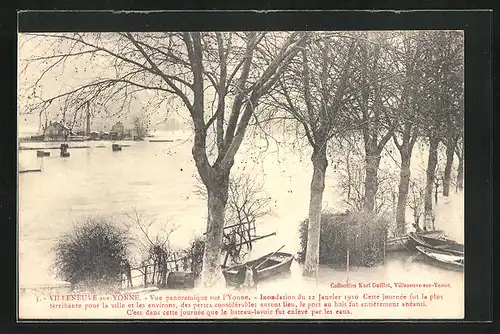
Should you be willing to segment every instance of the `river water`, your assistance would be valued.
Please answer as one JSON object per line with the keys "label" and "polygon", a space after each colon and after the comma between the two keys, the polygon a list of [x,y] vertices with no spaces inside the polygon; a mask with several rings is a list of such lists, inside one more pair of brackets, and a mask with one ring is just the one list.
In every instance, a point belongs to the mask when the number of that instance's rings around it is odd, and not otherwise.
{"label": "river water", "polygon": [[[18,200],[19,204],[19,278],[21,286],[49,284],[58,282],[50,268],[53,261],[52,248],[56,239],[87,216],[102,216],[124,225],[131,222],[129,216],[135,212],[144,213],[153,221],[152,232],[159,231],[162,224],[175,229],[170,239],[173,247],[185,248],[194,237],[204,233],[206,221],[206,202],[192,192],[197,184],[194,177],[197,173],[191,154],[191,142],[189,134],[173,132],[162,135],[156,134],[155,139],[168,138],[174,142],[161,142],[137,141],[120,143],[129,146],[118,152],[112,152],[111,142],[72,142],[70,146],[90,145],[91,148],[69,149],[71,157],[61,158],[57,149],[50,149],[51,157],[37,158],[34,150],[19,150],[19,169],[42,168],[42,172],[19,174]],[[298,225],[307,216],[309,200],[309,186],[311,174],[310,160],[282,147],[278,153],[263,153],[254,147],[254,143],[246,143],[237,156],[233,172],[238,173],[244,172],[256,176],[256,182],[263,182],[265,191],[272,199],[273,213],[261,221],[257,227],[259,235],[276,232],[276,236],[258,241],[252,255],[257,256],[273,251],[285,244],[283,251],[296,252],[299,246]],[[463,287],[463,274],[434,267],[416,260],[409,254],[389,255],[385,265],[381,265],[374,268],[352,268],[350,273],[326,268],[321,268],[319,282],[371,279],[383,280],[387,279],[403,281],[417,277],[452,282]],[[329,169],[323,207],[330,208],[341,208],[342,202],[333,171]],[[442,210],[443,226],[449,230],[452,237],[456,237],[456,217],[448,219],[450,210]],[[60,143],[22,143],[26,147],[53,147]],[[300,277],[300,267],[294,262],[291,273],[292,277]],[[278,279],[271,287],[285,282]]]}

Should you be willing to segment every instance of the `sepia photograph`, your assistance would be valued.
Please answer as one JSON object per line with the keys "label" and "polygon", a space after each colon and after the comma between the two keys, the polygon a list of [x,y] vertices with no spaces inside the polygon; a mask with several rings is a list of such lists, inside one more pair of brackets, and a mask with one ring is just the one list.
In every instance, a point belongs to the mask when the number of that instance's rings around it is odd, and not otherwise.
{"label": "sepia photograph", "polygon": [[464,311],[464,47],[464,30],[383,30],[305,31],[24,32],[18,34],[18,319],[144,319],[148,320],[283,319],[464,319]]}

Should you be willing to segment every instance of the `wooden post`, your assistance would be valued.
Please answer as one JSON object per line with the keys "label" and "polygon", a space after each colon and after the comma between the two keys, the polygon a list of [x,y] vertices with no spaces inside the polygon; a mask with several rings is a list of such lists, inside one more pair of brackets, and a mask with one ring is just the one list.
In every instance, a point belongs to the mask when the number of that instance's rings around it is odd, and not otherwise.
{"label": "wooden post", "polygon": [[229,250],[230,249],[226,250],[226,254],[224,259],[223,266],[225,269],[228,260],[229,254]]}
{"label": "wooden post", "polygon": [[387,263],[386,262],[386,237],[384,237],[383,242],[383,264]]}
{"label": "wooden post", "polygon": [[351,250],[347,249],[347,253],[346,266],[346,270],[348,275],[347,276],[347,282],[349,282],[349,267],[350,263],[349,265],[350,259],[350,251]]}
{"label": "wooden post", "polygon": [[158,264],[158,262],[156,261],[152,262],[154,263],[152,273],[152,282],[153,286],[155,284],[156,268]]}
{"label": "wooden post", "polygon": [[167,266],[166,264],[162,270],[161,287],[166,287],[167,283]]}
{"label": "wooden post", "polygon": [[350,257],[350,251],[348,248],[347,252],[347,256],[346,267],[347,272],[349,273]]}

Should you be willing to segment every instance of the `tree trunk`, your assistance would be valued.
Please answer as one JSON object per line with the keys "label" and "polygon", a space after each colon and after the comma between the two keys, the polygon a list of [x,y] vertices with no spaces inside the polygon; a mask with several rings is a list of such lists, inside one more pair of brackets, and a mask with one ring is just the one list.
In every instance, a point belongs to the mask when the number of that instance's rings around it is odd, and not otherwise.
{"label": "tree trunk", "polygon": [[444,170],[443,187],[443,196],[449,196],[449,193],[451,181],[451,172],[453,164],[454,154],[455,149],[456,141],[452,140],[448,140],[448,142],[446,148],[446,165]]}
{"label": "tree trunk", "polygon": [[351,186],[352,180],[350,166],[350,150],[348,150],[346,160],[346,167],[348,179],[348,181],[347,188],[348,186],[347,195],[347,199],[350,203],[351,197]]}
{"label": "tree trunk", "polygon": [[459,158],[459,162],[457,170],[457,189],[461,191],[463,190],[464,186],[464,159],[463,155],[460,155]]}
{"label": "tree trunk", "polygon": [[436,205],[438,202],[438,190],[440,185],[439,180],[440,179],[436,179],[435,183],[434,186],[435,184],[434,191],[434,198]]}
{"label": "tree trunk", "polygon": [[401,162],[400,179],[398,196],[398,200],[396,212],[396,227],[397,235],[404,235],[406,232],[406,226],[405,217],[407,200],[410,180],[410,171],[411,153],[404,149],[401,152]]}
{"label": "tree trunk", "polygon": [[202,281],[205,287],[213,287],[217,282],[217,278],[220,271],[221,259],[221,252],[222,238],[225,219],[225,209],[228,198],[229,172],[223,172],[214,170],[211,176],[211,180],[206,184],[208,196],[208,216],[206,238],[204,250],[202,271],[201,273]]}
{"label": "tree trunk", "polygon": [[365,180],[365,187],[364,210],[368,212],[373,212],[375,207],[375,200],[378,189],[378,172],[380,160],[381,159],[379,154],[367,153],[366,160],[365,173],[366,171]]}
{"label": "tree trunk", "polygon": [[306,253],[303,275],[309,277],[316,277],[319,268],[319,250],[320,236],[321,220],[322,202],[325,185],[325,176],[328,163],[326,155],[326,143],[315,148],[312,156],[313,168],[314,169],[311,183],[311,187],[309,212],[308,235]]}
{"label": "tree trunk", "polygon": [[434,180],[436,167],[437,163],[437,152],[439,141],[434,138],[431,138],[429,151],[428,164],[426,172],[426,184],[424,206],[424,214],[425,218],[424,223],[424,230],[428,230],[432,229],[434,215],[432,201]]}

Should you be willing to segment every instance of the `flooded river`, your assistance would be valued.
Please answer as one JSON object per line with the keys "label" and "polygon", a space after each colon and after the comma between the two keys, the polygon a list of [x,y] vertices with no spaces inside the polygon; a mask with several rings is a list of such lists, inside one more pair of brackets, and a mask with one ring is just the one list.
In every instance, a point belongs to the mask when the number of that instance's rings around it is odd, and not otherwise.
{"label": "flooded river", "polygon": [[[196,170],[191,155],[191,139],[184,133],[169,133],[164,136],[174,142],[161,142],[137,141],[120,143],[129,146],[118,152],[112,152],[111,142],[71,142],[70,146],[92,146],[88,148],[69,149],[71,157],[61,158],[57,149],[50,149],[51,157],[37,158],[35,150],[19,150],[19,161],[20,169],[42,168],[42,172],[19,174],[19,277],[21,286],[49,284],[57,281],[50,269],[53,259],[52,248],[56,239],[84,218],[90,216],[100,216],[113,219],[118,224],[130,223],[129,215],[136,211],[145,213],[155,221],[154,228],[164,223],[176,228],[171,237],[173,247],[184,248],[195,237],[204,233],[206,221],[206,205],[204,200],[194,194]],[[265,191],[273,200],[273,214],[265,218],[257,227],[259,235],[276,232],[276,236],[258,241],[252,256],[258,256],[275,250],[285,244],[283,251],[296,252],[299,246],[298,225],[308,214],[309,188],[311,170],[310,161],[284,148],[277,153],[261,153],[249,143],[237,157],[233,170],[237,173],[245,172],[256,176],[258,182],[263,182]],[[388,257],[386,264],[372,268],[352,268],[349,274],[337,270],[322,268],[318,281],[323,282],[351,279],[357,280],[374,278],[381,279],[402,280],[427,276],[463,284],[463,274],[440,269],[415,260],[409,254]],[[324,208],[338,208],[341,202],[333,173],[330,168],[325,191]],[[54,147],[60,143],[22,143],[26,147]],[[301,276],[298,264],[294,263],[291,272],[292,278]]]}

